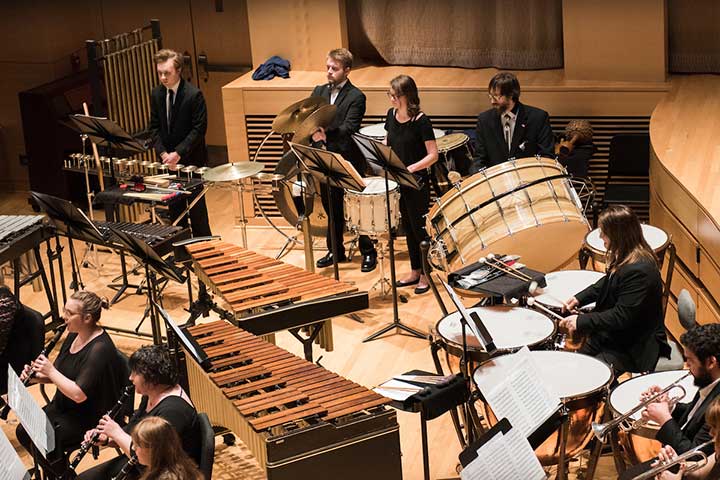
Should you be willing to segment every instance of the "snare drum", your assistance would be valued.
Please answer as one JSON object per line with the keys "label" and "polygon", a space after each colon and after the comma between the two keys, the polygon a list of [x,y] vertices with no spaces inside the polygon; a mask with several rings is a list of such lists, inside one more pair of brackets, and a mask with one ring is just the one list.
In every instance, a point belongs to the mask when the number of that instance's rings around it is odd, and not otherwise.
{"label": "snare drum", "polygon": [[[366,187],[362,192],[346,189],[344,196],[344,208],[345,218],[348,229],[362,235],[375,235],[389,232],[386,204],[385,178],[380,177],[369,177],[364,179]],[[399,207],[400,197],[400,192],[396,182],[388,179],[388,184],[390,192],[390,210],[393,229],[399,225],[400,211]]]}
{"label": "snare drum", "polygon": [[[555,333],[555,324],[550,319],[538,312],[526,308],[499,306],[491,307],[476,307],[467,309],[468,313],[476,312],[486,327],[492,337],[497,348],[497,355],[514,352],[527,345],[530,349],[542,347],[550,342]],[[436,330],[442,341],[442,345],[446,352],[448,364],[452,368],[450,356],[462,358],[462,326],[459,312],[454,312],[441,319],[436,325]],[[491,357],[480,345],[479,341],[471,331],[466,328],[466,337],[469,360],[480,363]]]}
{"label": "snare drum", "polygon": [[[431,209],[427,217],[427,230],[438,252],[444,254],[440,267],[455,271],[491,252],[511,252],[522,256],[523,262],[530,268],[541,271],[553,271],[574,258],[589,228],[576,192],[573,188],[562,165],[552,159],[532,157],[508,161],[484,170],[464,180],[455,188],[443,195]],[[541,248],[550,244],[553,248]]]}
{"label": "snare drum", "polygon": [[[385,124],[384,122],[376,124],[370,125],[360,128],[359,132],[360,134],[380,141],[384,140],[387,134],[384,126]],[[433,128],[434,135],[436,139],[440,138],[446,135],[443,130]]]}
{"label": "snare drum", "polygon": [[[670,241],[669,235],[662,229],[651,225],[643,224],[641,226],[644,239],[655,253],[661,263],[664,256],[665,251],[669,245]],[[607,251],[603,241],[600,237],[600,229],[596,228],[586,235],[583,246],[585,250],[589,253],[593,261],[604,262]]]}
{"label": "snare drum", "polygon": [[[602,417],[604,392],[614,377],[609,367],[601,361],[583,354],[560,351],[531,351],[530,355],[539,372],[541,383],[547,386],[564,404],[569,412],[569,425],[566,452],[567,458],[577,455],[587,444],[593,435],[591,424]],[[491,389],[510,376],[517,362],[513,355],[504,355],[489,360],[479,366],[473,374],[473,379],[481,391]],[[542,465],[556,465],[559,458],[559,431],[555,431],[535,452]],[[482,404],[483,413],[491,426],[498,422],[488,405]]]}
{"label": "snare drum", "polygon": [[[651,387],[656,385],[663,388],[673,383],[686,374],[688,370],[673,370],[651,373],[635,377],[620,384],[611,392],[608,403],[614,418],[631,410],[639,404],[641,394]],[[619,439],[629,457],[625,461],[632,464],[641,463],[657,456],[662,444],[654,439],[660,427],[656,423],[651,422],[629,433],[619,432]],[[699,388],[693,384],[694,378],[690,376],[679,383],[686,391],[686,395],[682,400],[690,403]],[[641,410],[631,417],[636,420],[641,419]],[[672,390],[669,394],[677,396],[678,390]]]}

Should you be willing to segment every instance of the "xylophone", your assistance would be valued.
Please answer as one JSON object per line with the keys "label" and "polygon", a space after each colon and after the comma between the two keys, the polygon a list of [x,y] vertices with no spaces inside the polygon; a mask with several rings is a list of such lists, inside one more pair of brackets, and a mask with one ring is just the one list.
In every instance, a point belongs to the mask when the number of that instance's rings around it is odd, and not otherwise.
{"label": "xylophone", "polygon": [[[207,412],[213,424],[224,426],[238,435],[253,453],[270,480],[308,478],[332,478],[341,474],[345,479],[388,478],[401,478],[399,431],[395,411],[386,405],[389,400],[318,365],[304,360],[225,321],[221,320],[182,329],[208,357],[209,365],[206,372],[195,360],[187,359],[186,364],[190,394],[198,410]],[[186,358],[195,358],[186,352]]]}
{"label": "xylophone", "polygon": [[45,222],[45,216],[41,215],[0,215],[0,265],[4,263],[15,259],[26,252],[36,247],[42,242],[51,238],[53,229]]}
{"label": "xylophone", "polygon": [[[210,240],[186,245],[186,249],[192,260],[194,270],[199,279],[226,302],[232,316],[242,328],[256,335],[265,335],[279,331],[307,326],[332,317],[368,308],[368,292],[358,292],[356,287],[300,268],[220,240]],[[320,345],[328,351],[332,350],[332,340],[329,320],[322,329],[328,331]]]}

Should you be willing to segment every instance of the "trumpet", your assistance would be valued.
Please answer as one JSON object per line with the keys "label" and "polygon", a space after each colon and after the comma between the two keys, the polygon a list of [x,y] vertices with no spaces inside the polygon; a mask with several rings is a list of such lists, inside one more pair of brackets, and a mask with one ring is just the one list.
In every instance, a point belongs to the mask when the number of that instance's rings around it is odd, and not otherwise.
{"label": "trumpet", "polygon": [[692,373],[688,371],[685,375],[650,397],[642,401],[636,406],[628,412],[602,424],[595,422],[592,423],[592,429],[595,436],[600,442],[604,442],[611,431],[617,427],[626,432],[638,429],[648,422],[642,419],[633,420],[632,416],[644,409],[649,405],[665,394],[676,388],[681,390],[681,395],[669,398],[669,406],[672,407],[686,396],[686,389],[679,384]]}
{"label": "trumpet", "polygon": [[[655,476],[679,464],[692,461],[686,466],[685,473],[691,472],[699,469],[705,466],[708,462],[707,455],[701,450],[713,444],[715,440],[710,440],[684,453],[665,463],[660,464],[637,476],[636,476],[631,480],[646,480],[655,478]],[[695,460],[690,460],[696,457],[698,458]]]}
{"label": "trumpet", "polygon": [[[54,348],[62,336],[67,326],[66,324],[62,324],[55,330],[55,334],[53,336],[44,347],[42,351],[38,354],[38,358],[41,356],[47,356]],[[0,419],[7,419],[10,409],[9,404],[6,404],[0,412]],[[23,382],[23,386],[28,386],[30,382],[35,376],[37,372],[33,370],[26,377]]]}

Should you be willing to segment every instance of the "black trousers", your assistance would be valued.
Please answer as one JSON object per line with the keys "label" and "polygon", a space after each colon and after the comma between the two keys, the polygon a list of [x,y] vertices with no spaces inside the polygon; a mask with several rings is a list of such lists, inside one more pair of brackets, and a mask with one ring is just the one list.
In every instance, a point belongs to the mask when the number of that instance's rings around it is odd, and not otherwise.
{"label": "black trousers", "polygon": [[[208,213],[205,198],[203,196],[190,211],[189,214],[192,230],[193,237],[200,237],[212,235],[209,224]],[[187,207],[200,192],[199,190],[184,201],[175,202],[169,206],[169,211],[171,218],[173,222]],[[177,225],[187,227],[188,225],[187,214]]]}
{"label": "black trousers", "polygon": [[[339,257],[343,257],[345,253],[343,238],[345,226],[344,209],[344,190],[340,188],[330,187],[330,202],[332,202],[333,217],[333,221],[328,223],[328,234],[326,238],[327,251],[332,252],[332,236],[330,232],[331,224],[334,229],[334,236],[337,246],[337,253]],[[359,248],[362,255],[376,255],[375,247],[371,239],[365,235],[359,235]],[[328,201],[328,188],[325,184],[321,184],[321,197],[323,206],[330,219],[330,205]]]}
{"label": "black trousers", "polygon": [[599,345],[590,337],[578,351],[578,352],[592,356],[604,362],[608,365],[612,367],[616,378],[623,373],[635,370],[634,369],[634,364],[631,353],[619,352],[614,350],[610,350]]}
{"label": "black trousers", "polygon": [[417,270],[422,269],[422,260],[420,247],[420,243],[429,238],[425,228],[425,217],[428,212],[428,205],[430,197],[428,182],[424,181],[421,190],[415,190],[411,188],[401,187],[400,210],[401,210],[402,222],[406,235],[406,240],[412,269]]}

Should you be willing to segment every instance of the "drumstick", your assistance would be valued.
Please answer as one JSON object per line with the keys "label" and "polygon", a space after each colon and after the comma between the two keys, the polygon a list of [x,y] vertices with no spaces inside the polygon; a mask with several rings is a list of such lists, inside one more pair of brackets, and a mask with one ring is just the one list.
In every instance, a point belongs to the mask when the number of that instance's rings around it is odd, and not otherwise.
{"label": "drumstick", "polygon": [[530,276],[522,272],[515,268],[511,265],[507,265],[504,261],[496,259],[495,255],[491,252],[487,257],[487,258],[494,261],[493,265],[500,268],[505,268],[514,272],[518,274],[520,278],[524,277],[523,280],[533,280]]}
{"label": "drumstick", "polygon": [[565,318],[549,309],[538,302],[532,297],[528,297],[526,301],[528,306],[534,306],[560,321],[564,320]]}
{"label": "drumstick", "polygon": [[480,264],[485,264],[500,271],[523,281],[529,280],[529,277],[526,278],[520,275],[517,270],[504,267],[500,266],[500,264],[496,263],[490,263],[486,257],[482,257],[478,260]]}

